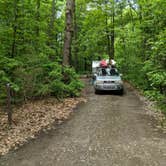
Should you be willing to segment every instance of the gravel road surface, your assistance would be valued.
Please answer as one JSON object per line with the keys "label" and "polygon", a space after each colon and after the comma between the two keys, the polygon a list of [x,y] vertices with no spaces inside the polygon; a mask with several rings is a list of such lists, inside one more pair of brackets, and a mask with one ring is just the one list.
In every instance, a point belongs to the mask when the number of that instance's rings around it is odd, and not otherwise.
{"label": "gravel road surface", "polygon": [[153,117],[147,114],[144,107],[144,103],[142,102],[131,88],[126,86],[126,93],[122,96],[114,94],[107,94],[95,95],[92,87],[87,88],[87,94],[88,102],[79,106],[71,118],[66,122],[58,126],[46,133],[40,134],[38,138],[25,145],[16,151],[10,153],[4,157],[0,157],[0,166],[166,166],[166,134],[162,133],[162,131],[158,131],[155,126],[156,122]]}

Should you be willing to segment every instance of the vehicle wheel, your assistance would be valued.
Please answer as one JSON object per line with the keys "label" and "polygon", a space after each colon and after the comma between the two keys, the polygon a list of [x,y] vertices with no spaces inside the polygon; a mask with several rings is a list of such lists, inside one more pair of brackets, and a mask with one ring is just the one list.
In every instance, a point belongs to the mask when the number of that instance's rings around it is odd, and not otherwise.
{"label": "vehicle wheel", "polygon": [[120,91],[119,89],[119,94],[122,95],[124,94],[124,90],[122,88]]}
{"label": "vehicle wheel", "polygon": [[95,94],[99,94],[99,90],[96,90],[95,88]]}

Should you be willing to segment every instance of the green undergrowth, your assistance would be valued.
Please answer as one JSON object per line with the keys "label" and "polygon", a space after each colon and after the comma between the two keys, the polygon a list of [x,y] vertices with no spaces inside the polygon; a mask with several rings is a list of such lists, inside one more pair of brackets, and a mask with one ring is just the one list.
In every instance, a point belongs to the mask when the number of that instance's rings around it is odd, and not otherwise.
{"label": "green undergrowth", "polygon": [[136,80],[133,80],[127,76],[124,76],[125,81],[126,80],[129,80],[130,83],[140,91],[141,91],[144,96],[150,101],[154,101],[156,103],[155,108],[156,106],[157,110],[159,109],[166,117],[166,95],[162,94],[161,94],[159,90],[154,88],[155,89],[149,88],[149,89],[144,87],[143,85],[146,85],[141,83],[140,85],[137,81],[136,83]]}
{"label": "green undergrowth", "polygon": [[150,100],[153,101],[157,102],[156,103],[157,108],[161,110],[164,114],[166,117],[166,96],[161,94],[160,92],[153,90],[146,90],[148,91],[144,91],[144,95]]}
{"label": "green undergrowth", "polygon": [[83,83],[79,80],[79,76],[73,68],[68,67],[64,67],[59,63],[50,61],[48,58],[40,56],[40,60],[32,61],[30,63],[33,63],[33,65],[29,65],[29,58],[24,64],[23,61],[19,59],[4,58],[0,60],[0,78],[1,76],[0,85],[0,103],[5,105],[7,96],[6,89],[6,84],[9,83],[11,88],[11,93],[12,103],[20,103],[27,100],[32,100],[38,98],[53,96],[59,99],[70,97],[75,97],[80,96],[81,89],[84,87]]}

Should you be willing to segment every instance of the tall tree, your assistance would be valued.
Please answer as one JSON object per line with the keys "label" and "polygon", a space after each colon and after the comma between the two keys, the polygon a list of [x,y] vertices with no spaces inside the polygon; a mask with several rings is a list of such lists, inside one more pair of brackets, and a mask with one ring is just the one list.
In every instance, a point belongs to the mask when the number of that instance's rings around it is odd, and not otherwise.
{"label": "tall tree", "polygon": [[106,0],[105,3],[105,25],[106,31],[107,45],[107,54],[109,55],[109,59],[113,59],[111,57],[111,44],[110,35],[109,26],[109,22],[108,24],[109,18],[108,19],[109,15],[109,13],[108,9],[109,11],[108,6],[108,0]]}
{"label": "tall tree", "polygon": [[13,34],[12,47],[11,52],[11,56],[13,59],[16,53],[16,42],[17,28],[17,10],[18,0],[14,0],[13,3],[13,26],[12,24]]}
{"label": "tall tree", "polygon": [[48,25],[48,46],[53,49],[54,49],[54,52],[49,56],[51,60],[55,60],[55,54],[59,54],[57,52],[56,43],[57,45],[57,33],[55,28],[56,14],[57,16],[56,7],[57,2],[56,0],[52,0],[51,8],[50,19]]}
{"label": "tall tree", "polygon": [[111,5],[111,11],[112,9],[111,16],[111,55],[110,59],[114,59],[115,49],[114,50],[115,36],[115,4],[114,0],[112,0]]}
{"label": "tall tree", "polygon": [[[74,40],[73,41],[73,46],[74,44],[73,49],[73,60],[74,62],[73,63],[76,71],[77,71],[78,65],[78,53],[77,55],[78,50],[78,46],[77,42],[78,38],[78,32],[77,17],[76,8],[74,5],[74,22],[73,21],[74,25],[73,31],[74,29],[73,36]],[[75,5],[77,4],[73,4]]]}
{"label": "tall tree", "polygon": [[73,32],[73,18],[74,14],[75,0],[67,0],[66,3],[66,15],[65,30],[64,44],[63,53],[63,65],[68,66],[70,65],[71,51],[72,36]]}
{"label": "tall tree", "polygon": [[39,30],[41,29],[39,29],[40,15],[40,10],[41,4],[40,0],[37,0],[36,3],[36,21],[37,23],[36,28],[36,32],[37,38],[39,35]]}

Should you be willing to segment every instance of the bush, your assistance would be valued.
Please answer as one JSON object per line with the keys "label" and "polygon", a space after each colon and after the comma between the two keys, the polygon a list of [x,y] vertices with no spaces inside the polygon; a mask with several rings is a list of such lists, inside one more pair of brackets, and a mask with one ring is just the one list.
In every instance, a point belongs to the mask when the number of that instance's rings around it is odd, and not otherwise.
{"label": "bush", "polygon": [[41,56],[39,61],[34,60],[32,67],[29,66],[27,61],[24,65],[22,63],[15,60],[6,59],[6,63],[12,63],[10,64],[5,65],[5,63],[0,63],[1,67],[0,74],[1,79],[0,82],[0,99],[1,103],[4,103],[6,98],[6,91],[5,87],[6,83],[10,83],[12,92],[12,98],[15,100],[12,102],[17,103],[25,100],[37,98],[39,97],[54,96],[58,98],[71,97],[79,96],[80,92],[83,87],[83,85],[80,81],[78,76],[73,68],[66,67],[62,67],[62,65],[57,62],[53,62],[51,61],[47,58],[43,56],[42,58]]}

